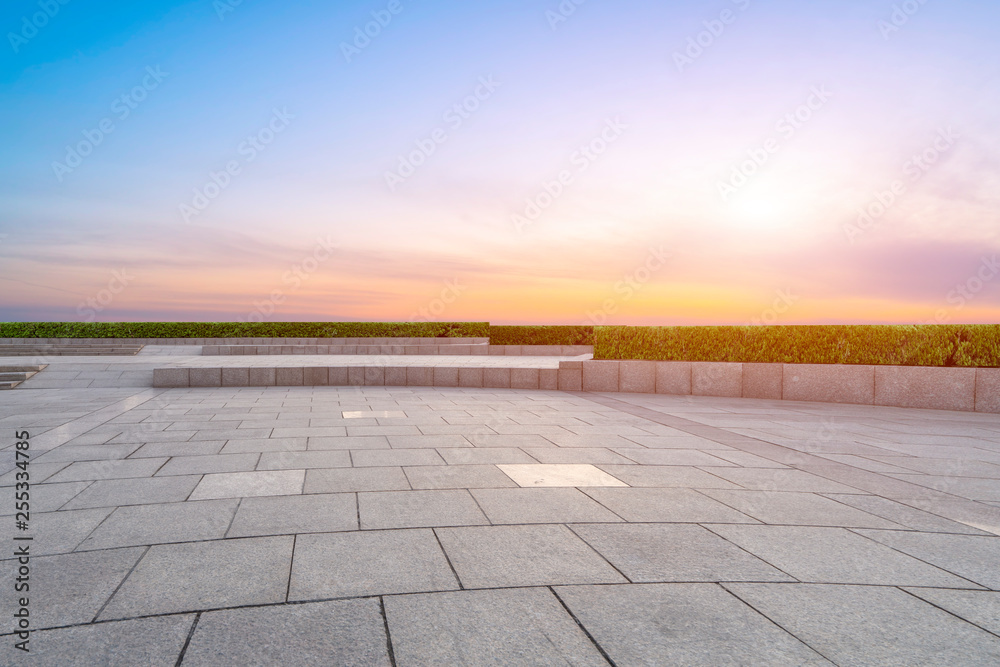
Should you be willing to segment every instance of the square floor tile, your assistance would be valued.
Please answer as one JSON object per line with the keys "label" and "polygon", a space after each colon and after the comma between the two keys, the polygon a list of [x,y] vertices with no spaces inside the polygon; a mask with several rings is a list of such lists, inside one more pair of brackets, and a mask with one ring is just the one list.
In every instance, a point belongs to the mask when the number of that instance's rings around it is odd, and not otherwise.
{"label": "square floor tile", "polygon": [[758,523],[755,519],[729,507],[694,490],[681,488],[586,488],[582,491],[629,522],[676,522],[697,523],[708,522],[743,523]]}
{"label": "square floor tile", "polygon": [[237,499],[131,506],[118,508],[78,549],[83,550],[177,542],[218,539],[224,536],[236,510]]}
{"label": "square floor tile", "polygon": [[495,526],[464,528],[445,528],[436,530],[442,544],[463,585],[468,588],[535,586],[581,583],[617,583],[626,581],[617,571],[566,527],[558,525],[539,526]]}
{"label": "square floor tile", "polygon": [[184,656],[184,665],[214,667],[221,664],[234,665],[336,665],[346,667],[388,667],[390,663],[384,623],[378,600],[366,599],[226,610],[205,613],[201,617]]}
{"label": "square floor tile", "polygon": [[1000,663],[1000,639],[921,600],[894,588],[881,586],[843,586],[788,584],[726,584],[728,589],[816,650],[840,665],[983,665]]}
{"label": "square floor tile", "polygon": [[356,499],[353,493],[336,494],[317,494],[298,496],[280,496],[245,498],[241,502],[226,537],[240,537],[358,530]]}
{"label": "square floor tile", "polygon": [[297,538],[289,596],[291,600],[349,597],[457,589],[458,583],[432,531],[424,529],[301,535]]}
{"label": "square floor tile", "polygon": [[724,665],[812,666],[831,664],[810,648],[716,584],[643,584],[624,586],[576,586],[555,588],[556,592],[594,639],[618,665],[702,665],[709,667]]}
{"label": "square floor tile", "polygon": [[137,567],[122,585],[101,614],[100,620],[238,606],[277,603],[285,600],[292,555],[293,537],[283,536],[162,545],[152,546]]}
{"label": "square floor tile", "polygon": [[627,484],[592,465],[586,464],[498,464],[498,468],[506,474],[521,487],[580,487],[584,486],[625,487]]}
{"label": "square floor tile", "polygon": [[978,588],[975,584],[842,528],[775,526],[708,525],[709,529],[790,575],[804,582],[813,583],[930,586],[957,588]]}
{"label": "square floor tile", "polygon": [[390,596],[385,599],[385,608],[397,665],[565,665],[602,667],[608,665],[597,649],[549,590],[542,589],[512,589],[504,590],[468,591],[419,595]]}
{"label": "square floor tile", "polygon": [[494,465],[449,465],[445,466],[430,466],[408,467],[403,469],[413,489],[459,489],[516,487],[517,485]]}
{"label": "square floor tile", "polygon": [[305,470],[288,470],[286,471],[266,471],[208,474],[202,480],[191,495],[191,500],[286,495],[296,495],[302,493]]}
{"label": "square floor tile", "polygon": [[512,488],[508,489],[475,489],[470,491],[491,522],[495,524],[563,523],[596,522],[622,522],[621,518],[575,488]]}
{"label": "square floor tile", "polygon": [[794,581],[792,578],[745,551],[700,526],[687,524],[628,524],[624,525],[575,525],[570,528],[633,582],[674,582],[763,581]]}
{"label": "square floor tile", "polygon": [[363,492],[358,496],[361,529],[405,528],[480,525],[489,523],[470,494],[467,490],[422,490],[412,491]]}
{"label": "square floor tile", "polygon": [[335,493],[369,491],[382,491],[409,490],[411,487],[401,467],[373,467],[371,468],[350,468],[316,469],[307,470],[304,490],[305,494],[322,493]]}

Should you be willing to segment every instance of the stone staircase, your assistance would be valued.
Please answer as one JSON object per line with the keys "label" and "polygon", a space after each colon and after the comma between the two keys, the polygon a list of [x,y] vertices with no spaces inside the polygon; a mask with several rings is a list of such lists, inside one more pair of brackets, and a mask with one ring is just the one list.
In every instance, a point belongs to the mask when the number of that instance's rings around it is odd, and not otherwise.
{"label": "stone staircase", "polygon": [[45,365],[32,365],[30,366],[0,366],[0,390],[6,390],[13,389],[21,383],[34,375],[46,367]]}

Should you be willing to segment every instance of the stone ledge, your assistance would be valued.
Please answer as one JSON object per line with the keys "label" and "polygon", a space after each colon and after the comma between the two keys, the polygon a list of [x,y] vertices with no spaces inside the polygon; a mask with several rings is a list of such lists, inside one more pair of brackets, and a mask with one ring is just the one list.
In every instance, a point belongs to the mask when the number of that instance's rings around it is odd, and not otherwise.
{"label": "stone ledge", "polygon": [[594,361],[561,361],[559,368],[429,367],[352,366],[344,367],[157,368],[153,373],[154,388],[200,387],[317,386],[400,386],[471,387],[719,396],[870,405],[1000,413],[1000,369],[784,364],[751,364],[704,362],[673,362],[630,360],[602,360]]}

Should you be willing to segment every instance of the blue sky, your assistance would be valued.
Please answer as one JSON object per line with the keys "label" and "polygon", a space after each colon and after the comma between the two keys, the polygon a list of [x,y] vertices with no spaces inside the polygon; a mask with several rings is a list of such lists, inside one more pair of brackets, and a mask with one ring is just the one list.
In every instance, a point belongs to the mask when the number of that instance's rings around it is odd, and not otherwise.
{"label": "blue sky", "polygon": [[[1000,289],[981,267],[997,251],[1000,57],[1000,5],[986,1],[654,2],[357,2],[155,2],[126,5],[82,0],[10,2],[3,12],[0,89],[4,143],[0,172],[0,318],[10,320],[415,319],[453,283],[463,286],[434,319],[506,322],[664,324],[855,322],[998,321]],[[380,16],[392,19],[347,59],[343,47]],[[99,138],[92,151],[67,171],[67,149]],[[402,160],[421,163],[391,190],[386,181]],[[928,151],[933,160],[913,171],[912,157]],[[879,213],[879,199],[890,204],[866,227],[861,212]],[[324,244],[338,247],[328,259],[314,261]],[[777,312],[780,292],[796,295]],[[112,286],[115,270],[131,277]]]}

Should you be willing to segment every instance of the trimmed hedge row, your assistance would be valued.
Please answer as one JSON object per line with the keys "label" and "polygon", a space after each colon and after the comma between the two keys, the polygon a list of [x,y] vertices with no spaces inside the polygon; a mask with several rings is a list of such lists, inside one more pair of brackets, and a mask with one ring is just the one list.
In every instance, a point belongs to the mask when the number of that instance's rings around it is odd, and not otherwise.
{"label": "trimmed hedge row", "polygon": [[489,331],[490,343],[494,345],[592,345],[594,338],[594,326],[495,326],[491,325]]}
{"label": "trimmed hedge row", "polygon": [[803,326],[653,327],[608,326],[595,328],[594,359],[629,359],[777,363],[860,364],[922,366],[1000,367],[1000,325],[839,325]]}
{"label": "trimmed hedge row", "polygon": [[123,322],[101,323],[36,322],[32,323],[0,323],[0,338],[263,338],[370,338],[393,337],[477,337],[484,338],[489,335],[489,324],[485,322],[451,323],[313,322],[263,322],[259,323],[221,322]]}

